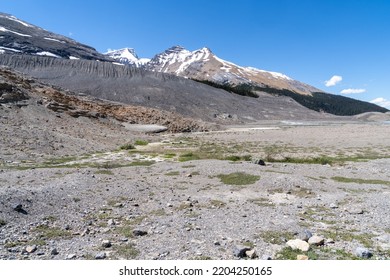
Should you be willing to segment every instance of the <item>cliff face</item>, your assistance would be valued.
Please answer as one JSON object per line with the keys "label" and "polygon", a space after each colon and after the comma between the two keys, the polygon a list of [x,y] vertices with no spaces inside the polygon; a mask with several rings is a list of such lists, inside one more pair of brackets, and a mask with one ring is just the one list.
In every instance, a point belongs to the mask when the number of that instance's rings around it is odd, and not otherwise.
{"label": "cliff face", "polygon": [[211,122],[232,123],[245,123],[257,120],[272,119],[290,119],[323,118],[325,114],[320,114],[304,107],[287,97],[277,97],[264,93],[259,92],[260,98],[253,98],[241,96],[197,82],[170,74],[148,71],[127,66],[118,65],[108,62],[102,62],[87,60],[67,60],[47,57],[8,55],[0,55],[0,64],[11,68],[34,77],[40,80],[72,91],[89,95],[98,98],[132,105],[143,106],[178,113],[184,116]]}

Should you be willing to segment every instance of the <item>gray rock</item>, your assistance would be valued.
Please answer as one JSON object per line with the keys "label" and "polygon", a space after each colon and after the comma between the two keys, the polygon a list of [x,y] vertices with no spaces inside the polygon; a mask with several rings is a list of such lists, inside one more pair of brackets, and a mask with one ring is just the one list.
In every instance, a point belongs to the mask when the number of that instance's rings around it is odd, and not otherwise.
{"label": "gray rock", "polygon": [[332,209],[337,209],[338,207],[338,205],[334,203],[332,203],[328,206]]}
{"label": "gray rock", "polygon": [[297,249],[301,251],[306,252],[309,250],[310,246],[307,242],[299,239],[294,239],[296,240],[290,240],[285,244],[294,250]]}
{"label": "gray rock", "polygon": [[255,249],[251,249],[253,250],[249,250],[245,252],[245,254],[248,258],[253,259],[257,257],[257,253],[256,253]]}
{"label": "gray rock", "polygon": [[76,254],[70,254],[66,256],[66,259],[69,260],[76,259],[77,255],[76,257]]}
{"label": "gray rock", "polygon": [[250,250],[251,250],[251,248],[246,246],[238,245],[234,248],[233,253],[233,255],[236,257],[242,258],[246,256],[246,252]]}
{"label": "gray rock", "polygon": [[23,205],[19,203],[19,204],[14,205],[13,208],[14,211],[24,214],[27,214],[27,212],[24,208],[23,210]]}
{"label": "gray rock", "polygon": [[113,245],[112,244],[109,240],[103,240],[102,243],[102,247],[105,248],[109,248]]}
{"label": "gray rock", "polygon": [[265,166],[267,164],[263,161],[265,160],[260,159],[256,159],[251,162],[253,163],[261,166]]}
{"label": "gray rock", "polygon": [[302,232],[297,234],[298,239],[300,239],[307,242],[313,235],[312,232],[306,229]]}
{"label": "gray rock", "polygon": [[368,259],[372,257],[373,256],[372,252],[368,249],[363,247],[357,247],[355,251],[355,255],[360,258]]}
{"label": "gray rock", "polygon": [[107,222],[107,225],[110,226],[114,226],[116,224],[114,220],[113,219],[109,219]]}
{"label": "gray rock", "polygon": [[106,253],[104,252],[100,252],[96,254],[95,257],[96,260],[101,260],[106,258]]}
{"label": "gray rock", "polygon": [[363,214],[364,212],[364,210],[360,208],[356,207],[352,207],[347,209],[346,209],[348,213],[353,214]]}
{"label": "gray rock", "polygon": [[59,253],[57,249],[55,248],[53,248],[50,253],[50,254],[54,256],[54,255],[58,255]]}
{"label": "gray rock", "polygon": [[147,232],[142,230],[136,229],[134,230],[133,231],[133,235],[136,236],[142,236],[147,235]]}
{"label": "gray rock", "polygon": [[313,245],[318,246],[324,245],[325,239],[323,237],[319,236],[312,236],[308,241],[309,245]]}
{"label": "gray rock", "polygon": [[25,249],[26,252],[30,254],[35,252],[37,250],[37,246],[35,245],[31,245],[33,246],[27,246]]}

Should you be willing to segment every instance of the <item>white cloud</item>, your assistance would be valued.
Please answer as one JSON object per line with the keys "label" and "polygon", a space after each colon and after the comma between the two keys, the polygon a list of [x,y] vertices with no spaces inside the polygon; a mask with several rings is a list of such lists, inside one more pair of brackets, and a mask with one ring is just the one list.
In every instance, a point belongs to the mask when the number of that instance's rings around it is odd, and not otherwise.
{"label": "white cloud", "polygon": [[325,86],[328,87],[334,86],[340,82],[341,82],[343,78],[342,77],[342,76],[335,75],[333,76],[327,81],[325,81]]}
{"label": "white cloud", "polygon": [[372,103],[373,103],[382,107],[385,107],[390,109],[390,100],[388,100],[382,97],[380,97],[375,99],[374,99],[369,102]]}
{"label": "white cloud", "polygon": [[340,92],[342,94],[357,94],[366,92],[366,89],[355,89],[351,88],[349,89],[345,89]]}

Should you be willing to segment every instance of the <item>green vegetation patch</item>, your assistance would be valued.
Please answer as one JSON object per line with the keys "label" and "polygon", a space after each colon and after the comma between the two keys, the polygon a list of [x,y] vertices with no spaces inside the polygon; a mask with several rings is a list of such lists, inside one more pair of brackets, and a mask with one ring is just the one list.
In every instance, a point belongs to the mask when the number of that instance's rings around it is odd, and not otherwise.
{"label": "green vegetation patch", "polygon": [[224,174],[220,174],[216,176],[221,180],[222,184],[223,183],[227,185],[248,185],[256,183],[260,178],[260,176],[248,174],[243,172],[234,172],[236,173]]}
{"label": "green vegetation patch", "polygon": [[127,144],[122,145],[118,148],[120,148],[120,150],[131,150],[135,149],[135,146],[133,144],[129,143]]}
{"label": "green vegetation patch", "polygon": [[167,176],[176,176],[180,175],[180,172],[178,171],[172,171],[164,174]]}
{"label": "green vegetation patch", "polygon": [[149,142],[145,140],[136,140],[134,143],[134,145],[143,146],[145,146],[149,144]]}
{"label": "green vegetation patch", "polygon": [[43,239],[47,239],[66,238],[70,238],[71,236],[71,232],[61,229],[57,227],[51,227],[47,225],[39,225],[32,231],[34,231],[40,234]]}
{"label": "green vegetation patch", "polygon": [[345,183],[349,183],[366,184],[375,184],[386,185],[390,185],[390,181],[379,180],[373,179],[369,179],[351,178],[343,177],[335,176],[337,177],[332,177],[331,179],[337,182]]}
{"label": "green vegetation patch", "polygon": [[137,257],[139,255],[140,251],[137,249],[136,249],[134,245],[130,243],[126,243],[128,244],[114,245],[113,247],[114,253],[115,251],[115,256],[119,258],[129,259],[133,259]]}
{"label": "green vegetation patch", "polygon": [[262,238],[264,241],[265,242],[273,244],[282,245],[286,243],[287,241],[288,240],[295,239],[295,237],[294,233],[285,231],[273,231],[269,230],[271,231],[264,231],[259,234],[258,237]]}

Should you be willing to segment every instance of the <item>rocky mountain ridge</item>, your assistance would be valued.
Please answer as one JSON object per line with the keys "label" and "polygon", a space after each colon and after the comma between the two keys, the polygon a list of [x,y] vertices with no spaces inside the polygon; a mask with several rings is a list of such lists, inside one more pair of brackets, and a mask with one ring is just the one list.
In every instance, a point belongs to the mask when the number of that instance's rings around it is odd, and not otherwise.
{"label": "rocky mountain ridge", "polygon": [[39,56],[46,56],[69,59],[84,59],[106,61],[115,61],[98,52],[92,47],[82,44],[68,37],[53,33],[31,24],[23,21],[11,15],[3,13],[0,13],[0,54],[27,54]]}
{"label": "rocky mountain ridge", "polygon": [[127,48],[105,54],[119,62],[138,67],[142,67],[150,71],[168,73],[187,78],[198,80],[206,80],[220,84],[239,85],[243,84],[256,86],[290,90],[303,95],[309,95],[313,92],[321,92],[321,90],[293,79],[281,73],[262,70],[251,67],[243,67],[222,59],[215,55],[209,48],[205,47],[194,51],[190,51],[180,46],[174,46],[153,57],[150,61],[145,62],[145,59],[138,59],[134,50],[132,50],[133,56],[137,59],[132,59],[128,62],[122,57],[126,57]]}

